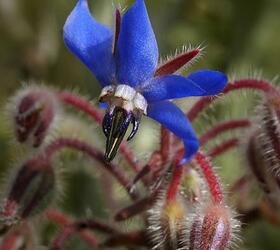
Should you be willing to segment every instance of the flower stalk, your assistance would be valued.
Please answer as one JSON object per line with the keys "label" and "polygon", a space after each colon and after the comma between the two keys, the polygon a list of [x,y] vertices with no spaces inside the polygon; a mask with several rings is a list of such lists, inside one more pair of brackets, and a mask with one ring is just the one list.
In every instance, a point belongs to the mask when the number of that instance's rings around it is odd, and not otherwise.
{"label": "flower stalk", "polygon": [[[265,94],[279,94],[278,90],[275,86],[264,80],[252,79],[240,79],[242,80],[237,80],[232,82],[227,85],[221,94],[227,94],[233,91],[239,90],[242,89],[249,89],[258,90]],[[217,96],[212,96],[214,97],[203,97],[193,105],[191,109],[188,111],[187,115],[190,121],[193,121],[198,115],[200,113],[218,98]]]}

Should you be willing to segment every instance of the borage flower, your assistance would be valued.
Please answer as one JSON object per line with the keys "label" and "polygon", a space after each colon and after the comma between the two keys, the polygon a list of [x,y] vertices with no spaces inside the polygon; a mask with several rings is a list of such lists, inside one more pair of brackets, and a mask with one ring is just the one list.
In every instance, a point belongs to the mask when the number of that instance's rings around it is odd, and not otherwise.
{"label": "borage flower", "polygon": [[173,73],[184,65],[187,61],[184,55],[166,65],[170,66],[157,71],[158,57],[158,49],[156,40],[147,12],[144,0],[136,0],[133,6],[126,11],[122,17],[119,11],[116,11],[116,31],[114,36],[112,30],[95,20],[91,14],[86,0],[79,0],[76,6],[66,21],[64,28],[64,38],[66,45],[94,74],[103,88],[100,97],[100,102],[108,104],[106,113],[103,122],[103,129],[107,138],[105,158],[109,161],[113,159],[122,140],[130,124],[134,125],[128,139],[132,139],[137,131],[142,115],[146,115],[157,121],[184,141],[185,148],[184,163],[191,159],[199,147],[198,141],[194,131],[189,121],[183,112],[169,100],[183,97],[196,96],[215,95],[222,91],[227,81],[227,77],[220,72],[208,70],[201,70],[194,72],[187,77],[180,76]]}

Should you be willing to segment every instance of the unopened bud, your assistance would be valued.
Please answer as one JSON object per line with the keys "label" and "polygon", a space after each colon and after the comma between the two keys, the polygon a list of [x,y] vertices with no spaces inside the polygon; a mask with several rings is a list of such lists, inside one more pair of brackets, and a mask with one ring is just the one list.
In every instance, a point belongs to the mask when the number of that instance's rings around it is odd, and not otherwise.
{"label": "unopened bud", "polygon": [[280,96],[277,94],[271,94],[266,96],[266,97],[257,109],[257,113],[259,120],[260,129],[258,137],[259,148],[261,149],[262,156],[270,170],[276,174],[274,175],[280,175]]}
{"label": "unopened bud", "polygon": [[[262,189],[274,207],[278,209],[280,206],[280,176],[275,173],[275,171],[272,171],[270,163],[265,156],[266,152],[267,152],[267,148],[263,146],[265,138],[264,133],[258,130],[250,137],[247,147],[246,153],[248,164],[257,180],[261,189]],[[273,152],[269,152],[269,154]]]}
{"label": "unopened bud", "polygon": [[234,223],[231,212],[229,208],[219,204],[210,204],[197,213],[197,215],[194,219],[190,230],[189,243],[189,250],[224,250],[228,248],[230,244],[230,242],[233,238],[234,230],[239,224]]}
{"label": "unopened bud", "polygon": [[153,207],[148,212],[149,215],[148,218],[149,225],[148,230],[148,234],[150,238],[152,245],[152,249],[172,250],[179,249],[186,249],[187,243],[185,234],[187,225],[185,217],[189,215],[186,206],[179,199],[166,202],[166,199],[159,198]]}
{"label": "unopened bud", "polygon": [[[202,200],[206,197],[204,197],[207,189],[204,181],[197,170],[194,168],[190,167],[185,169],[184,177],[182,178],[181,189],[180,189],[185,198],[191,202],[202,202]],[[190,166],[194,166],[194,163],[190,163]]]}
{"label": "unopened bud", "polygon": [[3,201],[0,213],[0,220],[2,227],[6,227],[15,224],[20,220],[28,218],[34,215],[39,213],[46,208],[53,197],[55,186],[55,177],[53,169],[48,160],[40,157],[32,160],[27,161],[18,171],[14,179],[8,192],[7,198]]}
{"label": "unopened bud", "polygon": [[9,112],[11,113],[14,126],[14,129],[17,141],[21,143],[27,143],[35,147],[39,147],[43,142],[45,138],[48,133],[50,128],[53,123],[58,106],[55,96],[52,92],[44,88],[35,87],[31,87],[19,92],[14,98],[14,101],[12,101],[9,108]]}

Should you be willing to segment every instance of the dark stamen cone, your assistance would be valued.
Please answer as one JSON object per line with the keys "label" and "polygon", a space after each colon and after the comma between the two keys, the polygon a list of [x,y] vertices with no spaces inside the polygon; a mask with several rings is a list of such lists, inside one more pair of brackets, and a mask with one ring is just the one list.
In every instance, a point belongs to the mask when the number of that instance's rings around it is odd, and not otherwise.
{"label": "dark stamen cone", "polygon": [[132,114],[121,108],[116,107],[113,112],[112,124],[111,124],[110,128],[110,132],[108,136],[107,135],[106,147],[105,158],[108,162],[109,161],[113,160],[124,137],[132,118]]}

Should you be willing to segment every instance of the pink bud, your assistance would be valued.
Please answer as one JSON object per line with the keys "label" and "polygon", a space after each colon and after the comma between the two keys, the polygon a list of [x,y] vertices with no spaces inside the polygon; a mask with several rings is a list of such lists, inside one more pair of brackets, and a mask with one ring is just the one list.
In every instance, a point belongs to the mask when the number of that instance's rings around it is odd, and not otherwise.
{"label": "pink bud", "polygon": [[56,99],[54,94],[50,91],[42,87],[42,88],[31,87],[19,92],[15,97],[14,101],[9,110],[11,112],[17,141],[21,143],[28,143],[32,145],[32,147],[39,147],[43,142],[54,120],[55,115],[58,111],[58,107]]}
{"label": "pink bud", "polygon": [[48,160],[47,160],[42,157],[39,157],[28,161],[24,163],[17,173],[12,183],[6,199],[4,201],[1,208],[0,214],[0,218],[4,225],[5,226],[10,226],[17,223],[19,220],[27,218],[40,212],[45,209],[50,201],[53,197],[55,186],[55,177],[53,169]]}
{"label": "pink bud", "polygon": [[189,241],[189,250],[223,250],[228,248],[231,240],[233,236],[233,228],[237,225],[233,225],[232,215],[230,209],[222,205],[218,204],[210,204],[205,208],[195,217],[191,227]]}

